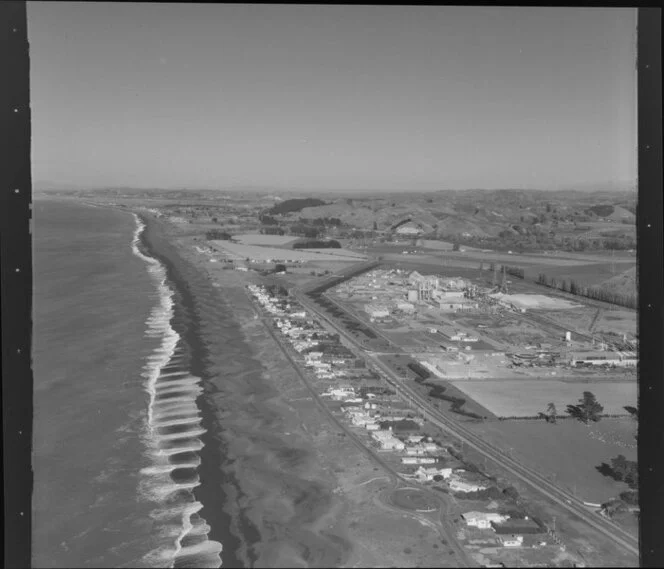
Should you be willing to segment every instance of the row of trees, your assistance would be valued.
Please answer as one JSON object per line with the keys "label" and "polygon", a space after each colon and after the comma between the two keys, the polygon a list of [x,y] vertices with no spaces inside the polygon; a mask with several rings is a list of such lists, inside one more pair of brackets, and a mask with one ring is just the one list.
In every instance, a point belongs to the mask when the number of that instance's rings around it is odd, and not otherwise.
{"label": "row of trees", "polygon": [[605,302],[634,309],[637,309],[637,295],[620,293],[615,292],[600,286],[584,286],[571,279],[568,281],[563,278],[560,282],[554,277],[549,277],[543,273],[539,273],[536,283],[540,285],[570,293],[571,294]]}

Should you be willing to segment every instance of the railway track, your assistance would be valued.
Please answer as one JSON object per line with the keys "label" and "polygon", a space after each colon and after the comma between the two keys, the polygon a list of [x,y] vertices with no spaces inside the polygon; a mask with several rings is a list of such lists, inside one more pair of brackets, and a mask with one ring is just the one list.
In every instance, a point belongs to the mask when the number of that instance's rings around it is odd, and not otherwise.
{"label": "railway track", "polygon": [[395,373],[374,354],[367,353],[366,349],[341,326],[331,318],[325,314],[301,291],[294,290],[295,297],[302,305],[332,326],[336,332],[372,362],[376,368],[380,369],[390,383],[413,402],[425,415],[432,422],[510,473],[570,513],[574,514],[600,533],[609,538],[626,550],[638,556],[638,539],[610,521],[591,512],[575,497],[554,484],[539,473],[513,459],[505,453],[494,448],[470,430],[449,418],[429,404],[427,400],[405,381]]}

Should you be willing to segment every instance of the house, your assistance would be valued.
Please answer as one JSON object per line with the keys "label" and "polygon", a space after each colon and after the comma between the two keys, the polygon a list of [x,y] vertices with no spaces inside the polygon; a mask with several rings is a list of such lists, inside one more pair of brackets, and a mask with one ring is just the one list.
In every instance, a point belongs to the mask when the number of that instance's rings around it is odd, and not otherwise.
{"label": "house", "polygon": [[436,458],[430,457],[406,456],[401,458],[402,464],[435,464]]}
{"label": "house", "polygon": [[401,441],[393,436],[392,431],[387,431],[382,430],[378,431],[371,431],[371,437],[378,443],[382,450],[402,450],[405,448],[405,444]]}
{"label": "house", "polygon": [[430,453],[437,453],[443,449],[435,443],[431,443],[424,442],[406,448],[406,454],[410,456],[417,456],[426,455]]}
{"label": "house", "polygon": [[424,435],[410,435],[406,438],[406,442],[409,444],[417,444],[421,442],[424,437]]}
{"label": "house", "polygon": [[478,483],[468,482],[458,479],[454,479],[449,482],[450,489],[455,492],[461,492],[466,493],[475,492],[486,489],[488,486]]}
{"label": "house", "polygon": [[546,531],[534,520],[526,517],[522,519],[516,518],[511,518],[501,523],[491,524],[494,530],[498,534],[534,534],[543,533]]}
{"label": "house", "polygon": [[488,487],[486,483],[479,480],[479,477],[476,477],[462,469],[458,469],[453,474],[450,480],[449,485],[451,490],[457,492],[475,492],[486,489]]}
{"label": "house", "polygon": [[419,467],[417,471],[415,472],[415,476],[420,479],[429,481],[433,480],[435,476],[441,476],[445,479],[447,479],[451,476],[452,472],[452,468],[441,468],[441,469],[433,467],[427,468]]}
{"label": "house", "polygon": [[492,523],[501,523],[509,519],[509,516],[505,516],[494,512],[489,513],[483,512],[472,511],[461,515],[468,526],[475,527],[482,529],[492,529]]}
{"label": "house", "polygon": [[500,542],[504,547],[521,547],[523,543],[523,536],[519,535],[511,535],[498,538]]}

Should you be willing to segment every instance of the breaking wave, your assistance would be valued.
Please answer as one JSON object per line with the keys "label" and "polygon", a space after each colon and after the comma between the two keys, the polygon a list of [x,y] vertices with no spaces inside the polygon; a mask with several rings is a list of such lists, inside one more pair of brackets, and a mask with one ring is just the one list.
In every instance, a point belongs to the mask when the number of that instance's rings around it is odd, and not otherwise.
{"label": "breaking wave", "polygon": [[141,235],[146,227],[141,219],[134,214],[137,224],[132,243],[132,252],[147,264],[147,269],[157,286],[157,302],[146,322],[146,336],[160,340],[159,345],[147,359],[143,368],[144,388],[149,397],[144,438],[147,453],[151,464],[141,470],[140,495],[156,505],[151,514],[156,532],[164,545],[148,553],[143,559],[149,566],[221,568],[222,543],[208,539],[209,526],[199,513],[203,506],[195,497],[194,490],[200,484],[198,470],[201,460],[199,453],[204,445],[199,437],[207,431],[202,427],[200,412],[196,400],[202,391],[201,379],[189,372],[186,346],[183,340],[171,325],[174,312],[174,293],[168,282],[166,269],[158,260],[143,253],[139,247]]}

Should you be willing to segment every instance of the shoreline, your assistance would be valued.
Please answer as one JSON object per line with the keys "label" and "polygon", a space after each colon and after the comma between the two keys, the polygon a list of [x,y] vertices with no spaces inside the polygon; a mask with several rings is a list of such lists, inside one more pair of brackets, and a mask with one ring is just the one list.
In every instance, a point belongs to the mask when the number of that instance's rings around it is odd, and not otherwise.
{"label": "shoreline", "polygon": [[[210,389],[210,375],[205,364],[208,349],[195,314],[195,297],[191,290],[192,286],[191,280],[198,280],[199,276],[192,273],[192,267],[187,267],[185,262],[163,234],[159,223],[148,215],[137,213],[145,227],[141,237],[141,243],[147,253],[164,265],[168,280],[175,292],[176,296],[172,326],[185,341],[190,349],[191,359],[190,368],[192,373],[201,377],[204,391],[197,401],[201,414],[201,423],[206,432],[199,437],[205,446],[199,451],[201,463],[198,469],[201,485],[194,490],[194,495],[204,505],[200,513],[210,527],[208,539],[222,543],[222,567],[235,567],[252,566],[255,559],[249,554],[238,556],[238,551],[244,549],[242,540],[250,536],[250,541],[257,539],[255,530],[247,520],[235,520],[226,511],[230,505],[230,496],[218,488],[210,487],[216,485],[236,488],[240,499],[242,494],[232,475],[224,469],[224,445],[214,420],[214,411],[206,396]],[[237,535],[231,530],[239,524],[243,537]]]}

